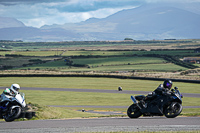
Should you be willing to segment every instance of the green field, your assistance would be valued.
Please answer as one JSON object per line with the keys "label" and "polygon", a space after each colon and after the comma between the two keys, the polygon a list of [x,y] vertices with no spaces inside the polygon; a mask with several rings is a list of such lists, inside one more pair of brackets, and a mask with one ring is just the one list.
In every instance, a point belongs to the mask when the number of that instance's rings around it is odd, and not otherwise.
{"label": "green field", "polygon": [[61,54],[63,51],[50,51],[52,50],[45,51],[41,50],[43,51],[15,51],[12,53],[17,55],[32,56],[53,56]]}
{"label": "green field", "polygon": [[70,50],[70,51],[63,49],[65,50],[43,50],[25,51],[0,51],[0,55],[11,54],[27,56],[64,56],[81,56],[79,55],[86,56],[113,56],[120,55],[118,56],[133,55],[146,55],[153,54],[164,55],[181,56],[186,56],[184,55],[191,56],[199,55],[198,53],[194,53],[194,51],[193,49],[189,50],[188,49],[184,50],[185,49],[179,50],[154,50],[150,51],[134,50],[117,50],[113,51],[107,50]]}
{"label": "green field", "polygon": [[74,64],[79,64],[87,66],[85,67],[75,67],[67,65],[66,64],[66,63],[63,58],[63,60],[56,61],[52,61],[45,63],[34,65],[32,65],[27,67],[15,68],[18,69],[33,69],[31,70],[40,69],[40,70],[43,69],[49,70],[47,69],[53,69],[61,71],[73,71],[105,71],[133,71],[137,70],[156,71],[165,71],[163,72],[169,71],[173,71],[186,70],[188,69],[174,64],[172,63],[166,63],[166,60],[162,59],[163,58],[149,57],[108,57],[103,58],[93,58],[75,59],[70,59],[72,60]]}
{"label": "green field", "polygon": [[[76,51],[67,51],[62,54],[62,56],[69,56],[73,55],[78,56],[78,55],[91,56],[98,56],[96,55],[104,56],[121,55],[135,55],[133,54],[142,55],[152,54],[167,55],[165,54],[170,55],[177,55],[179,56],[187,54],[188,55],[195,55],[194,52],[194,50],[169,50],[153,51],[143,51],[137,50],[139,51],[132,50],[116,51],[98,50],[81,50],[83,51],[78,50]],[[197,53],[196,55],[198,55]]]}
{"label": "green field", "polygon": [[199,45],[199,39],[184,39],[182,40],[148,40],[122,41],[76,41],[56,42],[20,42],[10,41],[0,42],[0,47],[1,45],[2,50],[37,50],[56,49],[80,49],[78,50],[83,49],[87,50],[90,49],[110,49],[112,46],[112,49],[122,49],[122,45],[123,47],[123,49],[146,49],[146,47],[151,47],[151,49],[163,49],[163,48],[167,49],[174,48],[178,49],[183,48],[187,48],[198,47]]}
{"label": "green field", "polygon": [[[14,69],[17,69],[19,67],[24,67],[30,64],[30,65],[34,63],[34,64],[38,64],[37,65],[42,63],[42,61],[46,61],[48,62],[58,58],[59,57],[38,57],[40,58],[32,57],[6,57],[8,58],[4,58],[0,59],[0,65],[5,66],[15,67],[14,68]],[[13,68],[9,68],[9,69],[13,69]]]}
{"label": "green field", "polygon": [[90,58],[78,59],[74,59],[72,60],[74,64],[82,64],[91,66],[94,65],[94,66],[101,65],[120,65],[129,64],[127,63],[132,64],[140,64],[145,63],[149,64],[160,63],[166,62],[165,60],[161,58],[149,57],[108,57],[110,58],[106,57],[108,58]]}
{"label": "green field", "polygon": [[[199,53],[194,53],[194,49],[176,49],[170,50],[172,49],[156,50],[152,49],[148,51],[146,50],[131,49],[121,50],[100,50],[96,49],[92,50],[72,50],[62,49],[58,50],[54,49],[44,50],[18,50],[20,49],[13,51],[14,50],[6,51],[0,51],[0,53],[2,56],[0,59],[0,68],[3,70],[17,70],[21,69],[34,70],[42,70],[66,72],[83,72],[94,71],[103,72],[107,72],[130,71],[128,72],[137,71],[150,71],[167,72],[184,71],[195,67],[199,67],[198,63],[193,65],[191,63],[189,67],[187,66],[189,65],[179,60],[185,57],[192,57],[199,56]],[[151,43],[149,44],[141,44],[141,47],[152,46],[158,46],[158,44]],[[71,64],[66,64],[68,63],[63,61],[66,59],[72,62]],[[19,43],[15,43],[13,47],[17,45]],[[28,45],[32,45],[34,44],[25,43]],[[90,46],[90,44],[87,45]]]}
{"label": "green field", "polygon": [[158,71],[162,72],[173,71],[186,70],[188,69],[172,64],[143,64],[139,65],[119,65],[111,66],[113,65],[107,66],[93,66],[90,68],[81,68],[77,69],[77,68],[64,69],[61,71],[96,71],[101,72],[99,71],[110,72],[108,71],[114,72],[133,71],[137,70]]}
{"label": "green field", "polygon": [[[16,77],[18,78],[12,77],[1,77],[0,80],[0,86],[4,87],[8,87],[13,83],[19,83],[22,87],[22,91],[24,86],[25,87],[34,87],[55,88],[69,88],[90,89],[102,89],[113,90],[117,90],[118,86],[122,86],[124,90],[146,91],[152,92],[158,85],[162,84],[162,81],[141,80],[127,79],[106,78],[96,78],[92,77],[88,78],[84,77]],[[199,84],[189,83],[178,82],[174,82],[173,86],[175,86],[179,87],[180,91],[183,93],[200,93],[200,91]]]}

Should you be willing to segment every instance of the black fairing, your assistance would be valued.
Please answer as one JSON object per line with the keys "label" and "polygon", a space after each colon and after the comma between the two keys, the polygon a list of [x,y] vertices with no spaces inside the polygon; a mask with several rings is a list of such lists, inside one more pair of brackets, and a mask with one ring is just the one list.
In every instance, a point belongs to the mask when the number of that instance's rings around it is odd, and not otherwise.
{"label": "black fairing", "polygon": [[166,100],[167,102],[166,97],[161,96],[157,96],[156,98],[151,101],[144,101],[147,103],[147,107],[142,109],[141,112],[144,113],[148,113],[156,115],[156,114],[159,115],[163,115],[163,111],[162,107],[163,109],[163,105],[165,102]]}
{"label": "black fairing", "polygon": [[[163,109],[173,101],[180,102],[178,103],[182,104],[182,102],[181,98],[177,96],[174,94],[168,94],[164,95],[158,95],[152,100],[153,99],[142,101],[140,101],[140,105],[144,107],[140,110],[145,116],[145,114],[152,115],[163,115]],[[145,108],[145,103],[147,103],[147,105]],[[143,106],[142,104],[143,101]]]}
{"label": "black fairing", "polygon": [[145,98],[145,96],[143,95],[139,95],[134,97],[136,98],[135,99],[139,101],[142,100],[146,99]]}

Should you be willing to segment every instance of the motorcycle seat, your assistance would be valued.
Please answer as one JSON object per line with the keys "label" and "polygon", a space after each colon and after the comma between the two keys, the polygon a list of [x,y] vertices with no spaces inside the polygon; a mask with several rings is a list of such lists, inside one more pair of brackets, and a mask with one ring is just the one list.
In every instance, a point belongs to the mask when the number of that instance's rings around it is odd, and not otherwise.
{"label": "motorcycle seat", "polygon": [[143,95],[139,95],[134,97],[136,98],[135,99],[139,101],[142,100],[146,99],[145,98],[145,96]]}

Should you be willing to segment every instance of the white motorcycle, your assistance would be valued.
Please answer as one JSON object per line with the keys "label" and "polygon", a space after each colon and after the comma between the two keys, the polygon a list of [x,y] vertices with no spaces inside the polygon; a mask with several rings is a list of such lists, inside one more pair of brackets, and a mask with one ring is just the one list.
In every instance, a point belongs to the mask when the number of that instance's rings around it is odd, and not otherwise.
{"label": "white motorcycle", "polygon": [[0,96],[0,118],[5,120],[7,122],[11,122],[18,118],[19,118],[20,115],[24,109],[26,105],[25,100],[25,94],[21,92],[16,92],[18,93],[12,96],[8,95],[7,95],[3,93]]}

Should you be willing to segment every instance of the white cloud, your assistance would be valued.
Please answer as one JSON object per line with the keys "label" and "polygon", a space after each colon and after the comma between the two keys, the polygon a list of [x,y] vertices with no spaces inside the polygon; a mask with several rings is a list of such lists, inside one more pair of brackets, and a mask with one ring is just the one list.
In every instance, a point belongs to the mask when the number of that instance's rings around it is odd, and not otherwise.
{"label": "white cloud", "polygon": [[[122,8],[118,8],[114,9],[110,8],[105,8],[107,9],[100,9],[95,11],[83,12],[72,13],[66,12],[61,12],[61,13],[57,11],[48,11],[49,13],[49,15],[43,15],[43,17],[34,17],[30,19],[19,19],[19,20],[24,22],[25,25],[29,26],[38,27],[38,28],[44,25],[60,24],[71,23],[75,23],[87,20],[88,19],[93,17],[98,18],[104,18],[121,10],[122,10]],[[36,16],[37,13],[34,13],[36,14],[32,16]]]}
{"label": "white cloud", "polygon": [[[106,17],[123,9],[132,8],[134,7],[132,6],[119,7],[115,8],[115,7],[112,8],[94,7],[98,9],[93,9],[92,6],[93,6],[91,3],[90,7],[85,8],[84,5],[88,2],[90,1],[85,1],[85,3],[82,1],[78,0],[74,0],[70,2],[60,2],[56,3],[56,2],[47,3],[27,4],[21,4],[17,5],[9,6],[0,5],[2,11],[0,12],[0,16],[17,18],[17,19],[21,21],[27,26],[40,27],[44,25],[60,24],[69,23],[74,23],[84,21],[92,17],[98,18],[102,18]],[[67,10],[63,9],[59,9],[63,7],[68,7],[70,6],[73,5],[73,8]],[[80,7],[82,8],[82,5],[85,9],[75,9]],[[95,1],[93,2],[97,1],[99,0],[93,0]],[[81,11],[81,10],[85,10],[86,11]],[[87,9],[87,8],[88,8],[88,12]]]}
{"label": "white cloud", "polygon": [[[169,2],[200,2],[200,0],[55,0],[29,0],[29,2],[24,2],[28,0],[1,0],[0,3],[0,16],[7,17],[12,17],[17,19],[23,22],[26,26],[40,27],[46,24],[47,25],[57,24],[72,23],[83,21],[92,17],[99,18],[103,18],[108,16],[121,10],[126,9],[133,8],[138,5],[145,3]],[[48,1],[45,3],[43,2]]]}

